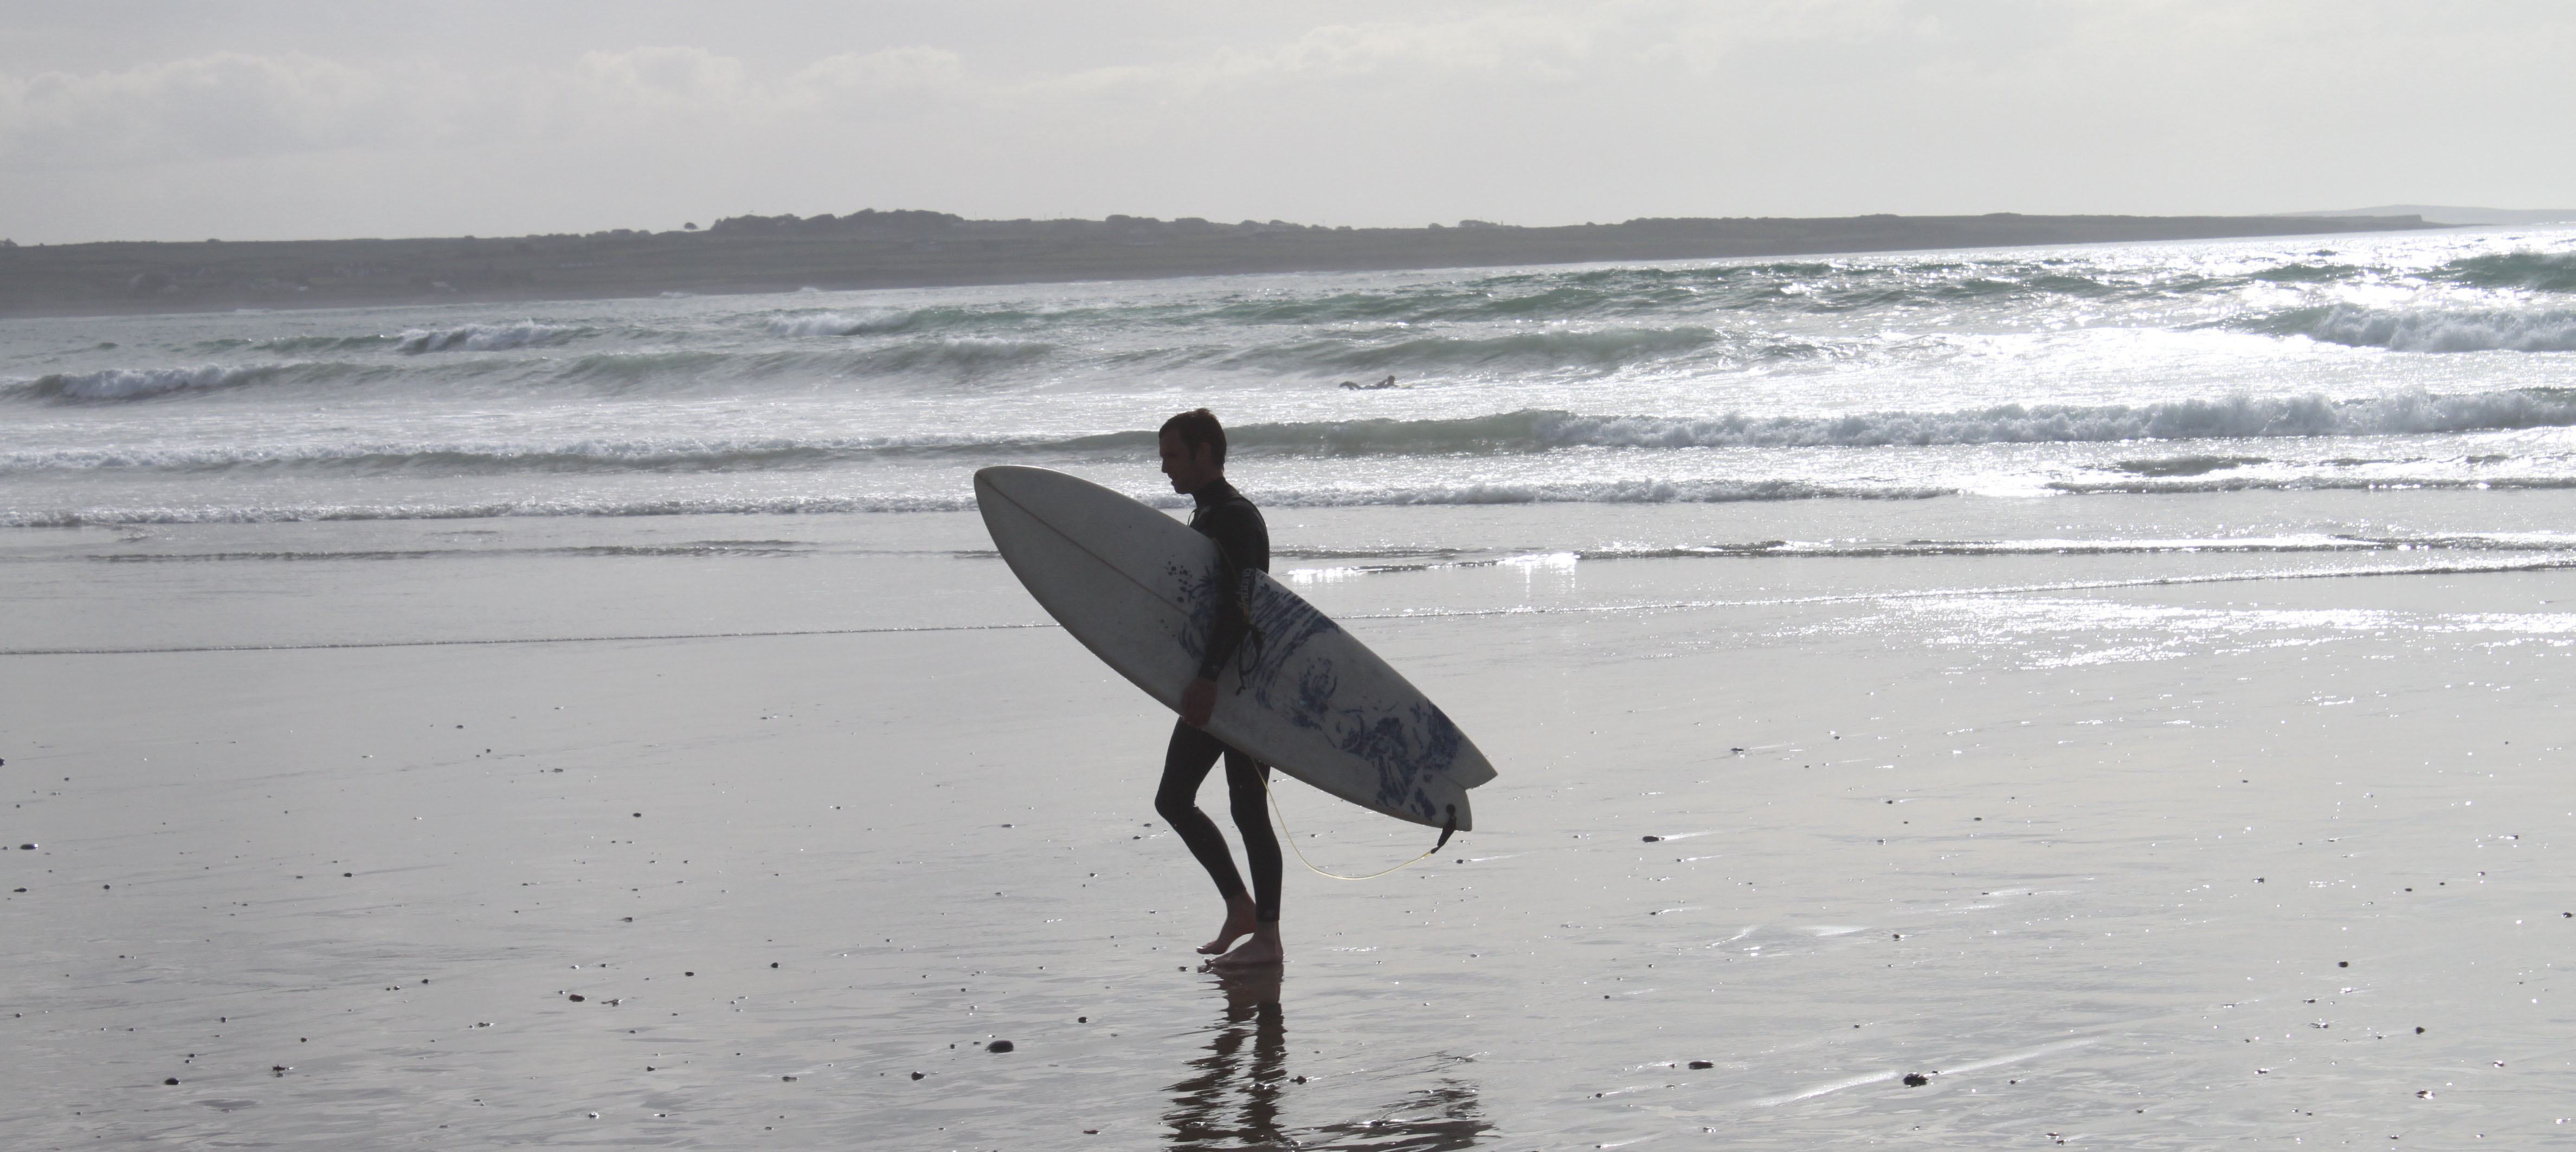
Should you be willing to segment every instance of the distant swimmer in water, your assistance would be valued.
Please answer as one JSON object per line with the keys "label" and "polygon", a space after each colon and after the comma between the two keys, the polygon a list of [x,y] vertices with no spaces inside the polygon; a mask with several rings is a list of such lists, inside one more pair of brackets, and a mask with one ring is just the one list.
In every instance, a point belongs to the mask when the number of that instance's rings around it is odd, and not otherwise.
{"label": "distant swimmer in water", "polygon": [[1340,387],[1347,390],[1371,390],[1392,389],[1401,387],[1397,384],[1395,375],[1390,375],[1380,382],[1365,385],[1349,381],[1340,382]]}

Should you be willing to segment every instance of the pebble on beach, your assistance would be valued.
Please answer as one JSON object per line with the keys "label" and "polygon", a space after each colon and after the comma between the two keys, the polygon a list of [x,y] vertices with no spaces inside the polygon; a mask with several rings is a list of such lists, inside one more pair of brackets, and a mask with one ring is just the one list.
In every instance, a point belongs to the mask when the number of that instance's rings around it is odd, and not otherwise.
{"label": "pebble on beach", "polygon": [[1657,835],[1646,835],[1642,837],[1642,842],[1647,843],[1653,843],[1660,842],[1663,838]]}
{"label": "pebble on beach", "polygon": [[910,1073],[910,1078],[915,1081],[925,1078],[926,1074],[916,1071]]}
{"label": "pebble on beach", "polygon": [[1902,1080],[1907,1087],[1920,1087],[1928,1084],[1928,1077],[1919,1073],[1907,1073]]}
{"label": "pebble on beach", "polygon": [[1713,1062],[1704,1060],[1694,1060],[1687,1063],[1689,1069],[1696,1070],[1704,1070],[1713,1068]]}
{"label": "pebble on beach", "polygon": [[997,1053],[1006,1053],[1014,1051],[1015,1045],[1011,1040],[994,1040],[986,1046],[988,1052]]}

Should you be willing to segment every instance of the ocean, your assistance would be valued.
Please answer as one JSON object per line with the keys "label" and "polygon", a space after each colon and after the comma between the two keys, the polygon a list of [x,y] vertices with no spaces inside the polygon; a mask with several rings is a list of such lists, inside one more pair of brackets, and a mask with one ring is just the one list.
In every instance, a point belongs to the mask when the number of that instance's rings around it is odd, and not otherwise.
{"label": "ocean", "polygon": [[2575,478],[2559,431],[2576,423],[2576,232],[2558,229],[1718,262],[1249,277],[940,290],[20,321],[0,327],[0,522],[10,526],[968,509],[972,468],[1002,460],[1075,470],[1148,495],[1154,477],[1124,477],[1170,409],[1216,409],[1269,504],[1299,507],[2032,498],[2112,492],[2551,488]]}
{"label": "ocean", "polygon": [[[2,1045],[25,1075],[0,1121],[55,1146],[159,1140],[751,1143],[770,1138],[912,1147],[1604,1148],[1632,1143],[2191,1146],[2224,1141],[2566,1139],[2567,1008],[2552,991],[2571,940],[2563,750],[2576,603],[2576,227],[1815,257],[594,301],[0,321],[0,693],[21,968]],[[1230,427],[1230,478],[1268,512],[1278,573],[1436,697],[1501,770],[1453,850],[1381,881],[1343,885],[1290,864],[1285,981],[1251,988],[1195,967],[1216,901],[1150,805],[1167,717],[1055,630],[994,554],[973,510],[972,471],[995,462],[1061,468],[1180,512],[1154,465],[1154,428],[1203,405]],[[1415,830],[1283,785],[1278,817],[1319,869],[1372,872],[1422,851]]]}

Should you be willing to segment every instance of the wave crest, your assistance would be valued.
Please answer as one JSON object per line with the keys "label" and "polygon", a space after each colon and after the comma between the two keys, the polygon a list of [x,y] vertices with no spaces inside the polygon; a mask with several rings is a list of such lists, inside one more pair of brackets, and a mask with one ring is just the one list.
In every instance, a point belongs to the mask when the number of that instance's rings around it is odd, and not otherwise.
{"label": "wave crest", "polygon": [[766,321],[765,328],[771,335],[785,337],[843,336],[869,333],[898,331],[910,325],[916,319],[913,312],[896,309],[876,309],[854,316],[839,312],[828,312],[774,315]]}
{"label": "wave crest", "polygon": [[2411,352],[2446,353],[2502,350],[2532,352],[2576,350],[2576,309],[2521,310],[2496,308],[2388,309],[2339,304],[2322,310],[2305,309],[2284,318],[2286,331],[2328,343]]}
{"label": "wave crest", "polygon": [[256,383],[276,377],[287,369],[281,365],[236,366],[208,364],[195,366],[143,369],[110,369],[86,373],[59,373],[0,386],[0,395],[12,394],[26,398],[74,401],[108,401],[131,400],[179,392],[212,390]]}
{"label": "wave crest", "polygon": [[396,347],[399,352],[413,354],[447,351],[492,351],[560,342],[587,330],[577,326],[547,324],[527,320],[509,324],[472,324],[446,329],[408,329],[398,337]]}
{"label": "wave crest", "polygon": [[2576,252],[2547,253],[2526,250],[2466,257],[2449,262],[2438,273],[2456,282],[2476,287],[2576,293]]}
{"label": "wave crest", "polygon": [[1480,338],[1427,336],[1382,343],[1354,343],[1343,340],[1306,340],[1257,346],[1222,357],[1220,365],[1305,373],[1404,370],[1420,373],[1500,368],[1612,371],[1633,363],[1683,356],[1716,346],[1722,338],[1715,330],[1703,327],[1537,331]]}
{"label": "wave crest", "polygon": [[[1461,419],[1413,421],[1382,420],[1255,425],[1229,430],[1229,443],[1255,451],[1344,455],[1521,452],[1578,447],[1678,449],[1914,446],[2419,434],[2576,425],[2576,397],[2553,392],[2512,391],[2448,396],[2414,394],[2375,400],[2338,402],[2318,396],[2192,400],[2133,406],[2010,405],[1980,410],[1944,412],[1883,412],[1767,417],[1735,413],[1709,418],[1612,417],[1532,410]],[[1062,446],[1079,450],[1144,450],[1153,442],[1145,433],[1120,433],[1069,440]]]}

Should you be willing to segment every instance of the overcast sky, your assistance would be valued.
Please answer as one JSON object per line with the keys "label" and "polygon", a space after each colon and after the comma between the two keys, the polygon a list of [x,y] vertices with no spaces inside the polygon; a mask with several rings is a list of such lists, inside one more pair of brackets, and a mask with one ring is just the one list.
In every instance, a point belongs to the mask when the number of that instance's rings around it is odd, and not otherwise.
{"label": "overcast sky", "polygon": [[947,0],[896,4],[854,0],[0,0],[0,234],[22,242],[480,234],[670,227],[726,215],[929,208],[988,218],[1130,215],[1410,226],[1469,218],[1539,225],[1637,217],[1989,212],[2246,213],[2403,203],[2576,207],[2576,4],[2563,0],[1767,0],[1486,5],[1392,0]]}

